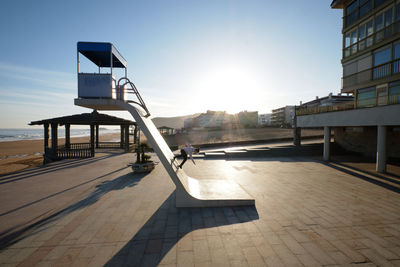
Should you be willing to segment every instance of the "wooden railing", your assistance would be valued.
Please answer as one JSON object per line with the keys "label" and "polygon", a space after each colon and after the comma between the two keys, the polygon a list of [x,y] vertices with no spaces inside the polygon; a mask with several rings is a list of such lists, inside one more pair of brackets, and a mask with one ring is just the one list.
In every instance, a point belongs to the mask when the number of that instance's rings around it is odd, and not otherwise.
{"label": "wooden railing", "polygon": [[296,107],[296,115],[300,116],[302,115],[306,115],[322,113],[328,112],[339,111],[354,109],[354,101],[350,101],[343,103],[337,104],[330,106],[325,106],[305,107]]}
{"label": "wooden railing", "polygon": [[[355,105],[354,101],[350,101],[343,103],[337,104],[330,106],[303,107],[296,107],[296,115],[298,116],[316,114],[330,112],[341,111],[355,109]],[[359,106],[356,108],[363,108],[379,106],[380,101],[377,96],[376,98],[367,99],[363,100],[359,100],[357,104]],[[400,104],[400,95],[389,95],[385,102],[385,104],[387,100],[387,105]]]}
{"label": "wooden railing", "polygon": [[[92,151],[90,143],[72,143],[68,145],[70,146],[62,145],[58,146],[55,152],[51,148],[47,148],[45,152],[46,157],[52,160],[70,159],[85,158],[94,157],[94,148]],[[103,148],[110,149],[115,148],[120,149],[120,142],[99,142],[98,148]],[[137,144],[130,142],[128,151],[132,152],[137,148]]]}

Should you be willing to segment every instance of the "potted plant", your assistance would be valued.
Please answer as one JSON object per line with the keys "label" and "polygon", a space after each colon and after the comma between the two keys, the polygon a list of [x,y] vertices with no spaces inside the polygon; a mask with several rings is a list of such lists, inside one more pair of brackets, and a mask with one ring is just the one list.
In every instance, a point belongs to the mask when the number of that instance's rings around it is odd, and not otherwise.
{"label": "potted plant", "polygon": [[154,169],[155,165],[155,163],[149,159],[152,157],[144,152],[148,151],[150,149],[149,145],[146,143],[140,143],[137,148],[136,150],[137,162],[131,165],[133,172],[138,173],[143,173],[150,172]]}

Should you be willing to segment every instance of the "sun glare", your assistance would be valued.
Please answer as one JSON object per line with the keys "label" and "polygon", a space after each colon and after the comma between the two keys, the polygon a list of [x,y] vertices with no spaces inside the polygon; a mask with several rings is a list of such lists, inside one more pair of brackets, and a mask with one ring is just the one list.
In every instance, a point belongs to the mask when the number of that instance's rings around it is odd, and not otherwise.
{"label": "sun glare", "polygon": [[261,91],[260,84],[255,74],[241,68],[227,67],[212,70],[204,74],[199,80],[196,90],[196,99],[204,110],[210,109],[211,110],[227,111],[229,113],[235,113],[244,110],[256,110],[256,108],[252,105],[260,95]]}

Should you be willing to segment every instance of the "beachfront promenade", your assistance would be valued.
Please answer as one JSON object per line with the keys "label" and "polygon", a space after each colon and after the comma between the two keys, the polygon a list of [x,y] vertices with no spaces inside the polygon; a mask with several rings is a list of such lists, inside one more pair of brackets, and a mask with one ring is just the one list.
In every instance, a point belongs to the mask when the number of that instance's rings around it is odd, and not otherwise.
{"label": "beachfront promenade", "polygon": [[0,177],[0,227],[1,237],[0,266],[156,266],[311,266],[356,264],[360,266],[400,266],[400,195],[394,186],[390,189],[368,181],[368,174],[352,173],[350,169],[324,163],[311,154],[298,157],[296,150],[289,147],[279,150],[278,144],[252,147],[250,157],[240,157],[241,148],[226,154],[218,151],[196,161],[197,166],[188,161],[184,167],[188,175],[201,179],[225,178],[236,182],[256,200],[256,207],[204,208],[175,208],[174,184],[160,164],[149,175],[133,175],[126,164],[134,162],[134,154],[100,153],[94,158],[82,160],[66,160],[16,174]]}

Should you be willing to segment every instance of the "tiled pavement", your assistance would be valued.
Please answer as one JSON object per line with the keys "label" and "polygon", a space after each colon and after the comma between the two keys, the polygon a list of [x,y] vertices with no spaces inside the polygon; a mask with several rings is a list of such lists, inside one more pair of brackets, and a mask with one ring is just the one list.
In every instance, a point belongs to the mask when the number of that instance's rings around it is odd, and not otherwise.
{"label": "tiled pavement", "polygon": [[170,266],[309,266],[336,265],[377,266],[400,266],[400,194],[394,192],[312,159],[303,157],[275,157],[221,160],[196,160],[197,165],[187,162],[184,167],[188,174],[195,177],[208,179],[225,177],[238,183],[256,199],[256,207],[210,208],[189,208],[177,209],[174,205],[174,186],[160,164],[152,173],[145,176],[132,175],[126,165],[132,158],[131,154],[115,155],[82,163],[73,161],[7,177],[0,177],[0,209],[1,243],[0,262],[2,266]]}

